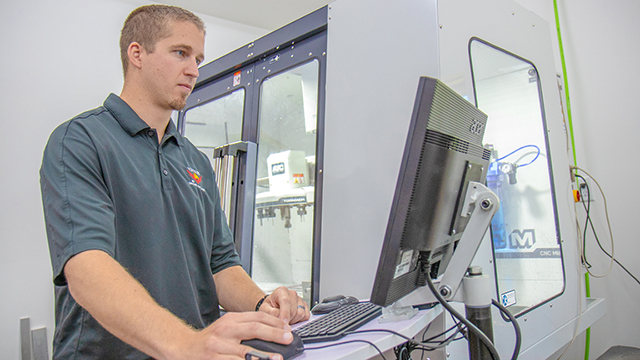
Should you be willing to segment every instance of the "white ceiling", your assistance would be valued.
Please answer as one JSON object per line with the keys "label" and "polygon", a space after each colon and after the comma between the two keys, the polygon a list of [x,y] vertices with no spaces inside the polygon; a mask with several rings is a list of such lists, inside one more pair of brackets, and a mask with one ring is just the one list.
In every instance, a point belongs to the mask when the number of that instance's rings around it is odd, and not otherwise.
{"label": "white ceiling", "polygon": [[265,29],[272,31],[281,27],[297,19],[322,7],[331,1],[325,0],[159,0],[160,3],[179,6],[195,12]]}

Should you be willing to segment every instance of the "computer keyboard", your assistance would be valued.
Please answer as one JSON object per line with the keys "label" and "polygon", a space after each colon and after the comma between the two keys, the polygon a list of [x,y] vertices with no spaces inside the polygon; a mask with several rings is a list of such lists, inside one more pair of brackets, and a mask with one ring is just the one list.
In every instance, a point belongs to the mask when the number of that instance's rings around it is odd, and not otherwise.
{"label": "computer keyboard", "polygon": [[382,310],[381,306],[368,302],[361,302],[354,304],[344,305],[337,309],[294,330],[302,339],[304,343],[311,343],[333,341],[340,339],[348,333],[360,327],[380,315]]}

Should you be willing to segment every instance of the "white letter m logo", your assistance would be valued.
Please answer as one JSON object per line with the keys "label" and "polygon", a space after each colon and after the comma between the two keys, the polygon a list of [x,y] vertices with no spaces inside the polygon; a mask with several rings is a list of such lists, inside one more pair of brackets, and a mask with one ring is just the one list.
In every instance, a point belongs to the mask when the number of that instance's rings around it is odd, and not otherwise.
{"label": "white letter m logo", "polygon": [[510,234],[510,238],[509,247],[513,249],[527,249],[532,247],[536,243],[535,236],[535,231],[532,229],[527,229],[520,232],[519,230],[515,230]]}

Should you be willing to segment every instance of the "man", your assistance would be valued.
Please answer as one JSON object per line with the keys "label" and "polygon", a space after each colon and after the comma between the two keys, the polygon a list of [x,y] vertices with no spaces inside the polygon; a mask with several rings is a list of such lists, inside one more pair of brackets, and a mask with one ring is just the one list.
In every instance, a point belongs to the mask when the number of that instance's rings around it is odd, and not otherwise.
{"label": "man", "polygon": [[[111,94],[99,108],[83,113],[59,126],[52,134],[45,150],[40,173],[44,210],[56,288],[56,328],[53,347],[53,359],[243,359],[249,348],[240,344],[240,340],[256,338],[286,344],[292,341],[290,324],[309,318],[308,305],[293,292],[281,287],[266,297],[241,268],[227,224],[221,210],[213,172],[207,158],[178,133],[170,118],[172,111],[182,109],[194,86],[203,57],[205,30],[201,20],[184,9],[161,5],[149,5],[134,10],[125,21],[120,42],[125,80],[120,97]],[[230,312],[220,318],[218,305]]]}

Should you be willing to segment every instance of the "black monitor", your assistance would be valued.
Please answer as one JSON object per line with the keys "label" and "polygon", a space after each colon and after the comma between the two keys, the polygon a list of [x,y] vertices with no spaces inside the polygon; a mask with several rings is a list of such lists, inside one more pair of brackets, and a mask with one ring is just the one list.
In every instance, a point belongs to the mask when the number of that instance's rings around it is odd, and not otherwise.
{"label": "black monitor", "polygon": [[465,230],[469,217],[463,215],[463,204],[469,183],[473,181],[484,184],[490,159],[490,151],[482,146],[482,142],[487,116],[468,101],[437,79],[421,76],[419,83],[405,147],[371,297],[371,302],[383,306],[388,306],[425,284],[425,276],[436,279],[445,272]]}

